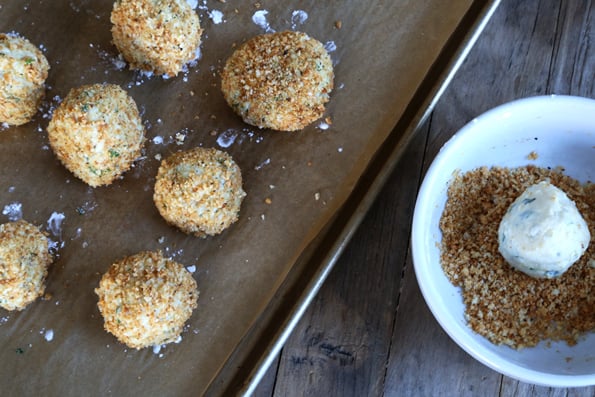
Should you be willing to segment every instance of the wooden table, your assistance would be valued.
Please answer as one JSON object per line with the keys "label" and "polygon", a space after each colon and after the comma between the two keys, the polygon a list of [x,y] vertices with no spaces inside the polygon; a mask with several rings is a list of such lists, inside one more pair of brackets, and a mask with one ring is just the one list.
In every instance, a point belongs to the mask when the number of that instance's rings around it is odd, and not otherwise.
{"label": "wooden table", "polygon": [[416,193],[425,171],[443,143],[462,126],[479,114],[502,103],[518,98],[543,94],[566,94],[595,97],[595,4],[586,0],[504,0],[453,81],[438,103],[430,118],[410,146],[320,292],[293,332],[279,356],[257,388],[255,396],[522,396],[595,396],[595,388],[556,389],[526,384],[501,375],[478,362],[457,346],[442,330],[428,309],[419,290],[412,266],[409,247],[410,228]]}

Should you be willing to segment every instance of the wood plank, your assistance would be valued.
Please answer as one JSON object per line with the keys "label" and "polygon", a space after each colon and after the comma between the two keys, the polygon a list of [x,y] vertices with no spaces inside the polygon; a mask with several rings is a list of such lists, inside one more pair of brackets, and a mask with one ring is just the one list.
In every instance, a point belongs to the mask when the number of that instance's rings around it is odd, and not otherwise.
{"label": "wood plank", "polygon": [[284,396],[311,395],[342,395],[353,396],[378,395],[382,392],[386,358],[390,342],[403,266],[409,240],[401,238],[408,235],[421,162],[425,137],[420,135],[397,167],[399,171],[394,173],[354,238],[358,243],[349,245],[327,282],[327,286],[321,291],[288,341],[282,353],[278,375],[281,379],[293,381],[277,383],[274,395]]}

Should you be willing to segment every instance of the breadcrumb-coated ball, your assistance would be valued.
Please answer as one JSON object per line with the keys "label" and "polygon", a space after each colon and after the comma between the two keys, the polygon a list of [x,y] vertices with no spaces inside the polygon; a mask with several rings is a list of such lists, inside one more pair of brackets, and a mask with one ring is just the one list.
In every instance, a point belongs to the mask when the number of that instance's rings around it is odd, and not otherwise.
{"label": "breadcrumb-coated ball", "polygon": [[47,270],[52,261],[47,237],[35,226],[23,220],[0,224],[0,306],[8,310],[22,310],[28,305],[43,294],[45,290],[45,281],[47,274]]}
{"label": "breadcrumb-coated ball", "polygon": [[45,93],[45,83],[50,67],[46,58],[40,50],[28,40],[15,34],[0,34],[0,123],[6,123],[10,125],[21,125],[30,121],[37,111],[38,106]]}
{"label": "breadcrumb-coated ball", "polygon": [[162,161],[157,175],[154,191],[154,202],[162,217],[169,223],[176,226],[186,233],[202,237],[219,234],[238,219],[241,203],[246,194],[243,189],[241,171],[230,155],[217,149],[197,147],[191,150],[176,153]]}
{"label": "breadcrumb-coated ball", "polygon": [[196,58],[202,32],[197,14],[185,0],[119,0],[114,3],[111,15],[113,43],[128,62],[131,69],[138,69],[172,77],[178,74],[184,65]]}
{"label": "breadcrumb-coated ball", "polygon": [[108,271],[103,275],[95,292],[99,297],[98,308],[104,319],[104,328],[121,342],[132,348],[138,349],[165,344],[176,341],[182,332],[184,324],[191,316],[193,311],[197,306],[198,294],[197,283],[189,272],[180,264],[163,256],[161,252],[144,251],[124,258],[112,264]]}
{"label": "breadcrumb-coated ball", "polygon": [[301,32],[287,31],[256,36],[241,45],[227,60],[221,75],[221,88],[226,101],[243,119],[246,123],[259,127],[283,131],[291,131],[300,130],[323,115],[333,84],[334,74],[331,58],[322,43]]}
{"label": "breadcrumb-coated ball", "polygon": [[135,101],[119,86],[112,84],[93,84],[72,89],[54,112],[47,129],[50,145],[61,163],[76,176],[93,187],[110,184],[131,167],[135,159],[140,156],[144,138],[144,128]]}

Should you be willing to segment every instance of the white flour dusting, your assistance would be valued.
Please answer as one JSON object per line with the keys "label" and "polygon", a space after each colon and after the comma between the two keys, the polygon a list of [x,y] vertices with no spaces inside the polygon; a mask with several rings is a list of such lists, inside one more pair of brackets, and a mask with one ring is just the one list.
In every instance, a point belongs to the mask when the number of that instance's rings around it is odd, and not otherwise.
{"label": "white flour dusting", "polygon": [[324,46],[328,53],[333,52],[337,49],[336,45],[334,41],[327,41]]}
{"label": "white flour dusting", "polygon": [[223,148],[227,148],[231,146],[235,141],[238,135],[238,132],[233,129],[228,129],[224,131],[218,136],[216,143]]}
{"label": "white flour dusting", "polygon": [[321,130],[328,130],[330,126],[329,124],[323,121],[318,125],[318,128]]}
{"label": "white flour dusting", "polygon": [[292,29],[296,29],[297,25],[301,25],[305,23],[308,18],[308,14],[306,11],[302,10],[296,10],[292,12],[291,21],[291,25]]}
{"label": "white flour dusting", "polygon": [[62,223],[65,218],[65,216],[63,213],[53,212],[47,222],[48,227],[47,225],[48,230],[52,233],[52,235],[56,237],[61,238],[62,232]]}
{"label": "white flour dusting", "polygon": [[54,336],[54,331],[51,329],[45,330],[44,337],[46,341],[51,342],[53,340]]}
{"label": "white flour dusting", "polygon": [[253,14],[252,19],[253,23],[254,23],[261,28],[267,32],[274,32],[267,20],[267,16],[269,12],[266,10],[258,10]]}
{"label": "white flour dusting", "polygon": [[224,15],[221,11],[214,9],[208,12],[209,17],[213,22],[215,24],[220,24],[220,23],[224,22]]}
{"label": "white flour dusting", "polygon": [[272,159],[268,158],[262,162],[254,167],[254,169],[258,171],[259,170],[263,168],[265,166],[270,164]]}
{"label": "white flour dusting", "polygon": [[22,204],[18,202],[14,202],[9,204],[5,206],[2,212],[2,214],[7,216],[9,220],[9,221],[13,222],[22,219]]}
{"label": "white flour dusting", "polygon": [[188,5],[189,4],[192,9],[196,9],[198,5],[198,0],[187,0]]}

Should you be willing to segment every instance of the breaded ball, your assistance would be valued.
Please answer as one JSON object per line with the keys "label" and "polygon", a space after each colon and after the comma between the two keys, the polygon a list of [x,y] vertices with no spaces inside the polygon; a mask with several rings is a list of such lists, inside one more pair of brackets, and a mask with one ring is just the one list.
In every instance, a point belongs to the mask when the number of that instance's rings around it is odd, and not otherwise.
{"label": "breaded ball", "polygon": [[165,344],[176,341],[183,329],[185,322],[189,319],[197,305],[198,293],[196,282],[190,273],[180,264],[164,257],[161,252],[153,252],[145,251],[124,258],[112,264],[108,271],[103,275],[95,292],[99,297],[98,308],[104,319],[104,328],[121,342],[132,348],[138,349]]}
{"label": "breaded ball", "polygon": [[40,50],[26,39],[15,34],[0,34],[0,123],[6,123],[10,125],[21,125],[30,121],[37,111],[38,106],[45,93],[45,81],[48,76],[49,66],[48,61]]}
{"label": "breaded ball", "polygon": [[93,84],[72,89],[55,111],[47,129],[50,145],[61,163],[76,176],[93,187],[110,184],[132,166],[133,161],[139,157],[144,140],[144,128],[135,102],[121,87],[111,84]]}
{"label": "breaded ball", "polygon": [[8,310],[22,310],[28,305],[43,294],[45,290],[44,282],[47,275],[47,270],[52,261],[47,237],[35,226],[23,220],[0,225],[0,306]]}
{"label": "breaded ball", "polygon": [[200,27],[198,15],[185,0],[121,0],[114,3],[111,15],[113,43],[128,62],[131,69],[138,69],[172,77],[178,74],[184,65],[197,57],[202,31]]}
{"label": "breaded ball", "polygon": [[199,147],[191,150],[176,153],[162,161],[157,175],[154,191],[154,202],[162,217],[169,223],[176,226],[186,233],[202,237],[219,234],[238,219],[241,203],[246,194],[242,188],[242,178],[240,169],[229,154],[213,148],[208,149]]}
{"label": "breaded ball", "polygon": [[301,32],[286,31],[284,32],[265,34],[254,37],[239,47],[226,62],[221,75],[221,88],[226,101],[243,119],[246,123],[259,127],[283,131],[298,131],[322,116],[331,91],[333,87],[333,68],[330,56],[320,42]]}

